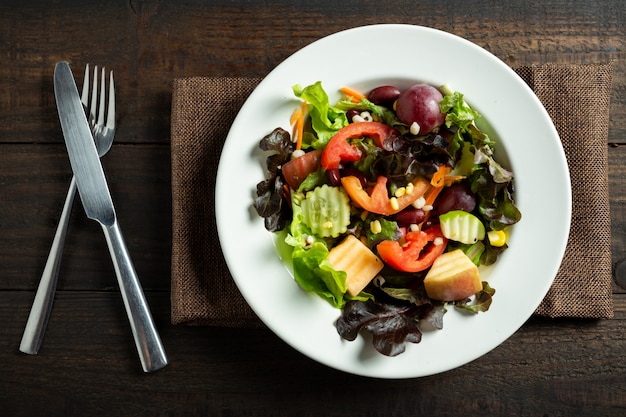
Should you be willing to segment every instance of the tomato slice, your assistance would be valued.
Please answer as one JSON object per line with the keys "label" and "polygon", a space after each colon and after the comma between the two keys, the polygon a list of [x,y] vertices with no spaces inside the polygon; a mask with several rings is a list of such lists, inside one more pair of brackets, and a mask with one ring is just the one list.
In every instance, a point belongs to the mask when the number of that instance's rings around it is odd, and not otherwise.
{"label": "tomato slice", "polygon": [[338,131],[331,139],[324,149],[321,161],[322,166],[325,170],[329,170],[338,168],[341,162],[352,162],[357,161],[361,158],[362,152],[358,147],[350,143],[348,139],[353,139],[363,137],[373,137],[377,142],[377,146],[382,147],[384,140],[391,136],[395,131],[392,127],[380,122],[358,122],[349,124]]}
{"label": "tomato slice", "polygon": [[[406,245],[402,246],[398,241],[392,240],[386,240],[380,243],[376,247],[379,255],[384,262],[395,269],[406,272],[420,272],[430,267],[433,263],[444,251],[447,244],[447,240],[443,235],[439,226],[435,225],[424,231],[408,232],[405,237]],[[439,242],[434,242],[438,238],[442,240]]]}
{"label": "tomato slice", "polygon": [[397,206],[392,205],[388,192],[386,184],[388,179],[384,176],[379,176],[375,185],[370,194],[364,189],[359,179],[355,176],[348,176],[340,178],[342,185],[353,202],[360,207],[370,212],[385,215],[391,215],[400,212],[426,193],[430,186],[428,181],[420,177],[412,181],[413,187],[413,192],[396,198]]}
{"label": "tomato slice", "polygon": [[314,172],[319,168],[322,151],[320,150],[315,150],[310,152],[307,152],[303,155],[293,159],[282,165],[282,172],[285,180],[291,189],[297,190],[300,185],[310,173]]}

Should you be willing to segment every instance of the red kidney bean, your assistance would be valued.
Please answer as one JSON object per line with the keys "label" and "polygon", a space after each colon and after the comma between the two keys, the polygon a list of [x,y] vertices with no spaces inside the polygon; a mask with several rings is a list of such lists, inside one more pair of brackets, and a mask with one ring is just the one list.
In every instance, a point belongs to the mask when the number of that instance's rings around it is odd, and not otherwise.
{"label": "red kidney bean", "polygon": [[425,212],[421,209],[409,208],[399,212],[396,216],[396,221],[400,227],[407,227],[413,224],[417,224],[422,223],[425,219]]}
{"label": "red kidney bean", "polygon": [[354,176],[358,178],[360,182],[362,187],[366,187],[367,185],[367,179],[364,174],[359,171],[355,168],[351,167],[346,168],[342,169],[341,174],[343,176]]}
{"label": "red kidney bean", "polygon": [[464,183],[456,183],[445,189],[437,199],[437,209],[440,215],[453,210],[463,210],[471,213],[474,209],[476,204],[476,197],[471,190],[469,185]]}
{"label": "red kidney bean", "polygon": [[386,85],[377,87],[370,91],[367,96],[368,100],[375,104],[385,106],[389,106],[393,104],[401,94],[398,88],[392,86]]}
{"label": "red kidney bean", "polygon": [[353,109],[346,111],[346,115],[349,123],[352,123],[353,117],[360,114],[359,111]]}
{"label": "red kidney bean", "polygon": [[337,186],[341,185],[340,174],[339,169],[331,169],[326,171],[328,177],[330,181],[333,186]]}

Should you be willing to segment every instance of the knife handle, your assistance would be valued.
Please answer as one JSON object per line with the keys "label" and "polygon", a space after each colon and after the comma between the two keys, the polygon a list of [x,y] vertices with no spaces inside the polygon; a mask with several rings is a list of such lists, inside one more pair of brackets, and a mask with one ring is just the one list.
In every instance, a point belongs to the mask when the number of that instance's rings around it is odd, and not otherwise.
{"label": "knife handle", "polygon": [[114,221],[112,225],[102,225],[113,262],[125,308],[131,325],[132,332],[144,372],[152,372],[162,368],[167,365],[168,361],[161,341],[155,326],[142,289],[129,254],[117,221]]}

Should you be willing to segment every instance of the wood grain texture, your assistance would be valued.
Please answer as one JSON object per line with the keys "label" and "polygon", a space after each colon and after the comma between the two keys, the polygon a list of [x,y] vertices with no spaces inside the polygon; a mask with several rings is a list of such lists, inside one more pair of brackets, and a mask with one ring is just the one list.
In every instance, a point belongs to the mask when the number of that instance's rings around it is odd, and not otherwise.
{"label": "wood grain texture", "polygon": [[[403,23],[430,26],[462,36],[492,52],[510,66],[546,63],[591,63],[615,60],[608,143],[613,262],[626,259],[626,8],[621,0],[536,0],[520,2],[486,0],[362,1],[304,1],[229,0],[168,2],[155,0],[78,1],[8,0],[0,4],[0,416],[128,416],[415,416],[622,416],[626,411],[626,290],[614,285],[615,319],[601,321],[530,319],[514,336],[488,354],[460,368],[436,376],[398,381],[362,378],[329,369],[296,352],[267,329],[238,329],[172,326],[169,322],[171,224],[170,125],[172,79],[198,75],[263,77],[296,50],[330,33],[364,24]],[[80,81],[85,63],[104,65],[116,72],[118,127],[114,147],[102,160],[127,243],[170,358],[170,366],[150,376],[142,374],[100,226],[84,217],[77,200],[64,255],[58,293],[41,353],[32,357],[18,352],[20,338],[56,226],[71,174],[58,122],[52,85],[54,63],[67,59]],[[367,59],[399,59],[385,56],[385,51],[373,51]]]}
{"label": "wood grain texture", "polygon": [[[588,2],[578,0],[509,2],[480,0],[471,2],[471,7],[459,0],[442,5],[440,1],[422,1],[418,3],[394,0],[386,2],[384,8],[377,2],[352,0],[333,3],[331,8],[323,2],[300,1],[274,6],[269,2],[196,1],[178,2],[142,1],[122,2],[69,1],[51,5],[44,1],[4,2],[0,7],[0,24],[6,65],[0,66],[0,110],[12,109],[0,112],[0,142],[47,142],[60,140],[52,87],[52,74],[55,61],[68,60],[81,80],[85,63],[105,65],[114,70],[117,78],[119,109],[120,124],[125,141],[167,143],[172,78],[197,75],[218,76],[264,76],[283,60],[300,48],[330,33],[360,25],[382,23],[403,23],[429,26],[459,35],[485,48],[512,66],[551,62],[577,63],[616,60],[610,141],[621,142],[625,140],[626,39],[623,35],[626,10],[620,2],[608,0]],[[373,51],[374,55],[384,55],[384,51]]]}
{"label": "wood grain texture", "polygon": [[[0,205],[0,229],[3,233],[0,254],[2,269],[0,289],[34,289],[38,284],[58,222],[71,177],[71,170],[64,145],[60,144],[38,145],[13,144],[2,146],[0,157],[0,177],[2,201]],[[146,289],[169,290],[169,277],[171,242],[171,178],[169,146],[160,145],[115,145],[102,161],[125,240],[142,283]],[[115,275],[103,234],[98,223],[87,218],[77,195],[66,240],[59,287],[68,290],[91,289],[106,290],[116,285]]]}
{"label": "wood grain texture", "polygon": [[618,415],[626,406],[623,388],[626,383],[625,341],[623,333],[626,319],[626,295],[616,297],[616,317],[612,320],[594,321],[531,319],[513,337],[491,352],[467,365],[440,375],[418,379],[392,380],[359,377],[332,370],[299,354],[266,329],[236,329],[168,326],[169,301],[166,293],[151,293],[148,298],[171,361],[169,366],[154,374],[142,375],[132,345],[121,301],[117,294],[79,291],[60,293],[44,346],[37,357],[18,353],[17,348],[30,303],[28,292],[0,292],[0,317],[3,323],[0,344],[0,413],[11,416],[115,415],[308,416],[380,415],[385,416],[408,416],[417,415],[458,416],[460,411],[465,415],[498,416],[560,415],[595,416]]}

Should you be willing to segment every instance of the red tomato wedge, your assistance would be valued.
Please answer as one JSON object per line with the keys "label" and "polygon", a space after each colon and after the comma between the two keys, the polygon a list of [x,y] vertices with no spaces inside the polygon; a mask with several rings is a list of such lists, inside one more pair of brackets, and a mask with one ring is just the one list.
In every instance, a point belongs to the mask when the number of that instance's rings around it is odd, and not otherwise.
{"label": "red tomato wedge", "polygon": [[371,137],[376,140],[377,146],[382,147],[383,142],[395,132],[395,129],[385,124],[377,122],[357,122],[349,124],[341,129],[333,136],[324,149],[321,162],[322,166],[325,170],[329,170],[338,168],[341,162],[351,162],[358,161],[361,157],[362,153],[360,149],[349,142],[349,140],[364,137]]}
{"label": "red tomato wedge", "polygon": [[[386,240],[378,244],[376,248],[381,259],[390,266],[395,269],[406,272],[418,272],[423,271],[431,266],[435,260],[444,252],[447,244],[447,240],[443,235],[439,226],[437,225],[429,228],[425,231],[408,232],[405,237],[406,245],[401,245],[398,241],[390,240]],[[439,242],[434,241],[439,238]]]}
{"label": "red tomato wedge", "polygon": [[400,212],[426,193],[430,187],[429,183],[426,179],[419,177],[412,181],[413,187],[413,192],[396,198],[397,206],[393,205],[387,191],[387,178],[384,176],[379,176],[375,185],[370,194],[364,189],[359,179],[355,176],[348,176],[340,178],[343,187],[353,202],[363,209],[373,213],[385,215],[391,215]]}
{"label": "red tomato wedge", "polygon": [[303,155],[291,160],[283,165],[282,168],[283,177],[291,189],[297,190],[300,185],[310,173],[314,172],[319,168],[322,151],[320,150],[315,150],[310,152],[307,152]]}

